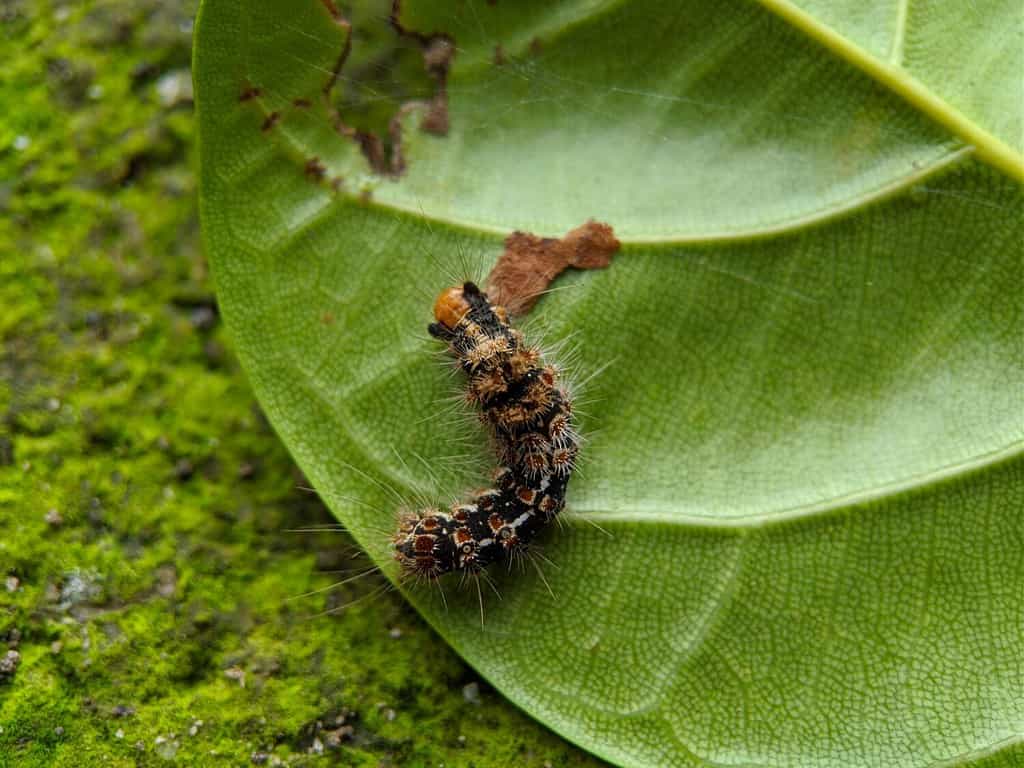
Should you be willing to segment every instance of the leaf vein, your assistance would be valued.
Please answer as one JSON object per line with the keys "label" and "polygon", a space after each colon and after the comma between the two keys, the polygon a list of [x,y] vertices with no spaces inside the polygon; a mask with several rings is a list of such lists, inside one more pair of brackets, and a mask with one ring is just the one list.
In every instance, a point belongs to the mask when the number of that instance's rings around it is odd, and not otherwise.
{"label": "leaf vein", "polygon": [[1001,140],[982,128],[901,68],[879,59],[822,23],[789,0],[757,0],[767,9],[882,85],[966,143],[975,147],[979,158],[1017,181],[1024,182],[1024,156]]}
{"label": "leaf vein", "polygon": [[991,452],[929,472],[917,475],[873,488],[863,489],[822,501],[768,512],[719,519],[708,515],[670,513],[655,509],[605,510],[575,506],[567,519],[603,524],[647,522],[667,523],[696,528],[730,530],[739,535],[751,530],[795,522],[806,518],[840,513],[854,507],[862,507],[898,496],[908,494],[940,484],[952,482],[976,472],[1024,458],[1024,439]]}

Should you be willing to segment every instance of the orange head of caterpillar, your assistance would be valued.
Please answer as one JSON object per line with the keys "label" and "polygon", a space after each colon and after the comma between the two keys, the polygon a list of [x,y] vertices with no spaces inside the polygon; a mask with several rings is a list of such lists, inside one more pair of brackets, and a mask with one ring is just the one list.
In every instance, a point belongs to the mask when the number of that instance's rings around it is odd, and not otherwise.
{"label": "orange head of caterpillar", "polygon": [[461,286],[453,286],[442,291],[435,302],[433,311],[436,322],[443,326],[449,331],[453,331],[470,311],[472,307],[467,299],[467,287],[471,286],[475,289],[475,284],[467,283]]}
{"label": "orange head of caterpillar", "polygon": [[428,331],[434,336],[443,340],[452,340],[460,326],[469,319],[482,323],[486,326],[496,323],[500,326],[507,326],[508,318],[503,307],[491,305],[486,296],[475,283],[467,281],[461,285],[449,287],[440,293],[435,302],[433,312],[436,322],[428,326]]}
{"label": "orange head of caterpillar", "polygon": [[434,317],[436,324],[430,328],[432,334],[435,326],[440,326],[437,330],[451,334],[455,331],[473,309],[487,306],[487,297],[482,294],[476,284],[467,282],[459,286],[454,286],[442,290],[434,303]]}

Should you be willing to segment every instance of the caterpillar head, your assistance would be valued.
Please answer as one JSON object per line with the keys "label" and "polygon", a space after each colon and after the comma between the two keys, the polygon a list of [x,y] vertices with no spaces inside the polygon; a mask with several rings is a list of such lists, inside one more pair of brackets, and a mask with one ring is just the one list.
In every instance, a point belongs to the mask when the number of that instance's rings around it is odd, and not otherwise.
{"label": "caterpillar head", "polygon": [[449,332],[454,331],[459,324],[472,308],[466,294],[474,297],[480,294],[479,290],[471,281],[459,286],[452,286],[441,292],[435,302],[434,309],[434,317],[436,322]]}
{"label": "caterpillar head", "polygon": [[492,305],[486,296],[475,283],[468,281],[460,285],[449,287],[440,293],[434,304],[434,317],[436,322],[428,326],[428,330],[433,336],[449,342],[460,326],[472,315],[473,319],[487,328],[492,335],[497,329],[504,330],[509,318],[503,307]]}

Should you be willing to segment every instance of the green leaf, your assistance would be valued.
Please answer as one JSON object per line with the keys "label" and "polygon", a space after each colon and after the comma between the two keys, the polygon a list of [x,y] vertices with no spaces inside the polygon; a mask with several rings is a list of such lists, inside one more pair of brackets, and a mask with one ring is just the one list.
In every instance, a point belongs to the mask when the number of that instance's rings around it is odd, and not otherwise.
{"label": "green leaf", "polygon": [[[592,217],[612,224],[625,246],[608,270],[564,276],[534,311],[554,341],[572,336],[582,376],[601,370],[586,386],[584,470],[571,484],[566,524],[543,542],[550,595],[536,573],[494,574],[501,601],[488,594],[483,626],[473,590],[413,589],[407,596],[453,647],[513,702],[553,729],[608,760],[627,766],[1004,766],[1024,760],[1024,357],[1022,300],[1021,17],[1016,2],[971,3],[975,23],[963,23],[959,4],[787,3],[619,2],[403,3],[398,19],[406,30],[450,35],[457,50],[447,81],[451,128],[444,138],[417,130],[423,108],[401,111],[404,176],[375,176],[355,142],[334,131],[329,104],[347,101],[354,120],[380,121],[381,107],[432,94],[395,52],[409,45],[366,30],[388,9],[359,6],[352,11],[353,49],[331,89],[347,31],[323,1],[205,0],[198,28],[195,67],[201,136],[203,225],[220,301],[257,394],[287,446],[337,515],[392,578],[388,539],[400,499],[448,499],[474,480],[452,457],[487,459],[483,436],[444,414],[453,382],[424,331],[434,294],[467,272],[486,271],[513,228],[556,236]],[[378,67],[375,89],[360,89],[360,73]]]}

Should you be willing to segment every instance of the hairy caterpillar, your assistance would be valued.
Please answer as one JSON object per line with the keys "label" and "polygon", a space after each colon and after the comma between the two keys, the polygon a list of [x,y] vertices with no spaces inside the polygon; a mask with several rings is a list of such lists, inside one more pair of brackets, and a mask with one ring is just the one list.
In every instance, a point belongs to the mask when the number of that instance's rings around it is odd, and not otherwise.
{"label": "hairy caterpillar", "polygon": [[580,440],[573,426],[571,397],[559,384],[557,370],[544,362],[538,350],[526,343],[521,332],[510,326],[505,308],[489,303],[487,296],[472,281],[443,290],[434,306],[435,322],[427,326],[430,334],[446,343],[467,377],[467,399],[477,407],[495,442],[501,464],[492,474],[493,487],[476,492],[468,501],[452,505],[449,509],[427,508],[402,516],[392,545],[403,574],[434,579],[448,572],[478,573],[494,562],[510,562],[524,553],[537,535],[564,507],[566,490],[575,462]]}

